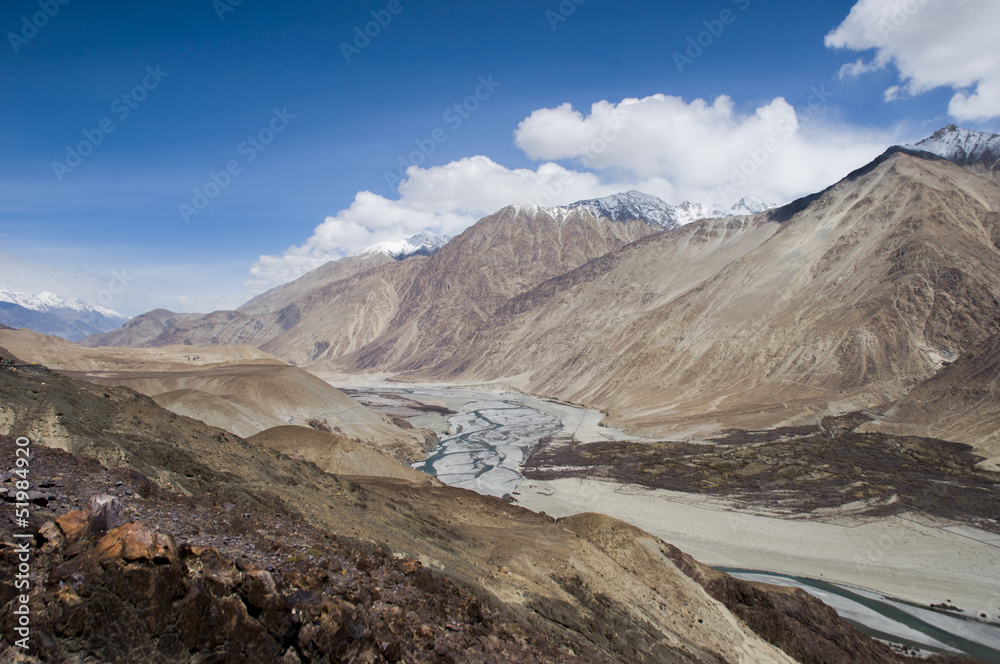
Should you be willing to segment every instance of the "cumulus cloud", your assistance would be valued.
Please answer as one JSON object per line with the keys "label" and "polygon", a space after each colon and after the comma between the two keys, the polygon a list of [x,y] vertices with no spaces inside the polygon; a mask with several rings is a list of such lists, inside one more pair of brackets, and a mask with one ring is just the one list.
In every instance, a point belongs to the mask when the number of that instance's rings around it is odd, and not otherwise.
{"label": "cumulus cloud", "polygon": [[843,23],[825,38],[827,47],[863,51],[876,49],[871,62],[858,61],[841,70],[844,75],[858,75],[894,64],[899,73],[900,82],[886,90],[885,98],[889,101],[902,97],[917,95],[939,87],[951,88],[956,91],[949,105],[949,113],[960,121],[978,121],[1000,116],[1000,42],[997,38],[996,26],[1000,24],[1000,4],[994,0],[859,0]]}
{"label": "cumulus cloud", "polygon": [[[480,155],[429,168],[410,166],[398,186],[398,199],[390,199],[366,191],[358,194],[350,207],[324,220],[306,241],[277,255],[262,255],[251,269],[251,278],[243,285],[252,295],[295,278],[331,260],[350,255],[378,242],[400,239],[421,232],[456,235],[482,217],[511,204],[528,202],[551,207],[637,188],[677,205],[684,201],[732,204],[748,193],[778,204],[824,188],[881,153],[896,138],[885,132],[871,132],[822,122],[822,113],[800,114],[782,97],[742,115],[728,96],[721,96],[710,103],[699,99],[688,102],[678,97],[656,95],[647,98],[595,103],[586,116],[568,104],[537,110],[521,122],[514,133],[515,143],[530,157],[541,162],[536,168],[511,169]],[[555,162],[561,160],[573,162],[572,168]]]}
{"label": "cumulus cloud", "polygon": [[330,261],[352,254],[378,242],[403,238],[423,231],[450,234],[467,226],[474,221],[472,217],[447,210],[439,212],[417,209],[402,200],[394,201],[364,190],[357,194],[350,207],[326,219],[314,229],[313,235],[304,243],[290,248],[280,255],[261,255],[251,269],[251,277],[243,285],[250,294],[257,294],[269,288],[292,280]]}
{"label": "cumulus cloud", "polygon": [[678,203],[684,200],[731,203],[748,192],[778,203],[822,188],[876,156],[894,141],[891,132],[870,131],[821,121],[821,113],[810,112],[810,122],[803,122],[798,112],[784,99],[779,97],[749,113],[740,114],[729,96],[720,96],[710,103],[700,99],[688,102],[678,97],[659,94],[641,99],[627,99],[615,105],[604,100],[592,106],[587,116],[568,105],[535,111],[519,125],[515,133],[516,144],[534,159],[577,159],[583,166],[631,174],[634,180],[658,180],[668,182],[675,193],[671,202]]}
{"label": "cumulus cloud", "polygon": [[[476,156],[430,168],[411,166],[406,172],[406,178],[399,186],[399,200],[392,200],[367,191],[359,193],[350,207],[324,220],[305,243],[290,248],[281,254],[261,256],[251,269],[251,277],[244,285],[248,292],[257,293],[295,278],[330,261],[353,254],[378,242],[401,239],[425,231],[440,234],[457,234],[484,216],[513,203],[533,203],[545,206],[564,204],[591,197],[616,193],[636,184],[603,183],[596,174],[568,169],[553,163],[543,164],[536,169],[509,169],[483,156]],[[652,193],[667,194],[670,186],[664,182],[647,181],[640,184]]]}

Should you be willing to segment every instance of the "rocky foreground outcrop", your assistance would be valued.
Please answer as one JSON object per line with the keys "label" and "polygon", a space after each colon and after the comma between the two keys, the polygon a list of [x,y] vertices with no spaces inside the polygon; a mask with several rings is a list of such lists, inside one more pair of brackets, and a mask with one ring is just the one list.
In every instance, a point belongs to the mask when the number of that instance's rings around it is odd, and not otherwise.
{"label": "rocky foreground outcrop", "polygon": [[[9,521],[1,526],[0,651],[9,660],[59,662],[545,662],[579,662],[575,657],[558,651],[548,641],[490,613],[475,598],[412,559],[394,557],[377,548],[366,549],[276,516],[240,514],[206,496],[191,498],[163,492],[137,474],[109,471],[94,463],[60,451],[43,449],[34,457],[35,473],[48,487],[36,493],[32,519],[31,632],[29,653],[18,652],[9,638],[18,622],[14,587],[5,580],[16,577],[17,553]],[[84,501],[69,494],[101,485],[109,486],[123,496],[93,495],[82,509],[64,509]],[[184,531],[198,530],[200,536],[184,537]]]}

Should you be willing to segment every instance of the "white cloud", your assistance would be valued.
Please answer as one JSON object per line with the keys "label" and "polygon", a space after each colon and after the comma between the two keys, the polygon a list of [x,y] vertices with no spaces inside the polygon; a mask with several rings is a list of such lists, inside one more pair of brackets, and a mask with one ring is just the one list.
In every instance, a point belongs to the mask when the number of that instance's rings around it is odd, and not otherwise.
{"label": "white cloud", "polygon": [[[308,240],[279,254],[261,256],[251,269],[251,278],[243,284],[251,295],[291,280],[331,260],[350,255],[378,242],[401,239],[423,231],[456,235],[482,217],[513,203],[531,202],[548,207],[637,188],[675,204],[685,201],[731,204],[749,193],[778,204],[822,189],[878,155],[895,140],[888,132],[873,132],[821,122],[822,113],[809,112],[810,122],[801,122],[796,110],[780,97],[748,114],[738,114],[730,97],[720,96],[712,103],[657,94],[649,98],[595,103],[587,116],[567,105],[537,110],[521,122],[514,134],[517,145],[531,158],[545,161],[534,169],[510,169],[480,155],[429,168],[411,166],[398,187],[399,199],[393,200],[365,191],[358,194],[350,207],[323,221]],[[581,167],[569,169],[553,160],[575,160]]]}
{"label": "white cloud", "polygon": [[[627,99],[615,105],[605,101],[593,105],[588,116],[565,104],[556,108],[538,110],[521,122],[515,134],[517,144],[531,157],[545,159],[577,159],[587,166],[632,174],[633,181],[656,178],[669,182],[674,192],[672,203],[688,200],[731,203],[741,195],[750,193],[772,201],[783,201],[824,188],[884,150],[895,138],[892,132],[869,131],[820,121],[821,113],[810,111],[811,121],[805,122],[786,100],[779,97],[749,113],[739,114],[729,96],[720,96],[711,103],[699,99],[689,102],[674,96],[656,95],[642,99]],[[750,177],[738,177],[741,170]]]}
{"label": "white cloud", "polygon": [[953,88],[955,93],[949,105],[949,113],[960,121],[976,121],[1000,116],[1000,40],[996,31],[1000,21],[1000,4],[994,0],[859,0],[841,25],[826,37],[827,47],[861,51],[876,49],[872,63],[848,65],[847,74],[859,74],[895,64],[901,81],[886,91],[885,98],[890,101],[905,96],[917,95],[939,87]]}
{"label": "white cloud", "polygon": [[[323,221],[305,243],[290,248],[281,254],[261,256],[251,269],[251,277],[243,286],[251,293],[257,293],[295,278],[329,261],[355,253],[378,242],[401,239],[423,231],[453,235],[459,233],[479,219],[508,205],[523,202],[532,202],[546,206],[570,203],[588,197],[616,193],[636,184],[606,184],[594,173],[574,171],[552,163],[543,164],[536,169],[509,169],[483,156],[476,156],[430,168],[411,166],[406,172],[407,177],[399,186],[400,199],[393,200],[365,191],[358,194],[350,207]],[[665,182],[642,182],[650,193],[664,194],[670,188]]]}
{"label": "white cloud", "polygon": [[858,77],[865,74],[880,70],[884,67],[876,61],[866,62],[860,58],[857,61],[843,65],[839,71],[838,75],[838,79],[842,81],[846,79]]}
{"label": "white cloud", "polygon": [[441,234],[451,234],[463,229],[475,221],[475,217],[444,209],[439,212],[415,207],[404,199],[394,201],[364,190],[357,194],[351,206],[326,220],[314,229],[313,235],[303,244],[289,248],[282,255],[262,255],[251,269],[251,278],[244,283],[244,288],[251,294],[259,293],[273,286],[288,282],[325,263],[352,254],[378,242],[401,239],[425,230]]}

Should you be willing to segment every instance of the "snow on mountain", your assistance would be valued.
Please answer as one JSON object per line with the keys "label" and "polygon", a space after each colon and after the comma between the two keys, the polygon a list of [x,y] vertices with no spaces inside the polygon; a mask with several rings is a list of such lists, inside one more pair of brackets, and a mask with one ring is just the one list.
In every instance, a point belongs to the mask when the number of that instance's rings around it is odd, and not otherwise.
{"label": "snow on mountain", "polygon": [[403,260],[412,256],[431,256],[451,240],[451,236],[443,235],[436,235],[424,232],[403,240],[381,242],[365,249],[354,255],[363,256],[377,254],[385,254],[397,260]]}
{"label": "snow on mountain", "polygon": [[678,227],[701,219],[714,218],[720,218],[732,216],[732,212],[721,204],[708,205],[686,201],[672,209]]}
{"label": "snow on mountain", "polygon": [[763,199],[759,197],[750,195],[742,197],[735,205],[731,207],[729,211],[731,215],[745,215],[758,214],[774,207]]}
{"label": "snow on mountain", "polygon": [[616,194],[602,198],[579,201],[565,207],[570,210],[582,207],[589,209],[597,216],[608,218],[614,221],[625,222],[640,220],[652,225],[661,226],[668,229],[676,228],[679,224],[673,207],[666,203],[660,198],[633,190],[624,193]]}
{"label": "snow on mountain", "polygon": [[[504,209],[531,217],[543,212],[561,222],[574,210],[582,208],[590,211],[596,216],[610,219],[617,222],[643,221],[651,226],[671,230],[700,219],[718,218],[759,213],[773,207],[760,198],[748,195],[730,208],[720,205],[709,205],[687,202],[675,207],[654,196],[633,190],[605,197],[580,201],[566,206],[544,207],[529,203],[512,205]],[[400,260],[416,255],[431,256],[451,240],[451,236],[440,236],[425,232],[403,240],[382,242],[371,246],[354,255],[359,257],[381,254]]]}
{"label": "snow on mountain", "polygon": [[16,328],[27,328],[37,332],[61,337],[71,341],[77,341],[88,335],[112,331],[128,321],[129,317],[107,308],[89,305],[78,299],[64,300],[49,292],[43,292],[36,295],[0,290],[0,323]]}
{"label": "snow on mountain", "polygon": [[107,318],[124,322],[131,318],[112,310],[97,305],[91,306],[76,298],[69,300],[63,300],[51,292],[43,291],[37,295],[33,295],[5,290],[0,290],[0,302],[6,302],[16,304],[30,310],[42,312],[64,309],[82,312],[96,312]]}
{"label": "snow on mountain", "polygon": [[718,218],[759,213],[773,207],[760,198],[752,196],[746,196],[735,205],[729,208],[719,204],[708,205],[686,201],[677,206],[672,206],[658,197],[636,191],[631,191],[602,198],[582,201],[569,205],[567,209],[583,207],[591,210],[596,215],[620,221],[642,220],[651,225],[660,226],[669,230],[701,219]]}
{"label": "snow on mountain", "polygon": [[954,125],[949,125],[913,145],[902,146],[909,149],[920,150],[936,154],[962,166],[981,166],[994,171],[1000,168],[1000,135],[962,129]]}

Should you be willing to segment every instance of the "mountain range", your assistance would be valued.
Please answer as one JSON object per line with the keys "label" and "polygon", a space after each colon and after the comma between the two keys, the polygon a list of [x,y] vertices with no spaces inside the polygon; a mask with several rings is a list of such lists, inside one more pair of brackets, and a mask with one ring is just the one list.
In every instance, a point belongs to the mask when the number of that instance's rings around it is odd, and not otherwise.
{"label": "mountain range", "polygon": [[[581,201],[564,207],[544,208],[533,205],[512,205],[486,218],[457,238],[422,233],[400,242],[380,243],[347,258],[330,262],[296,280],[255,297],[235,311],[206,314],[179,314],[159,309],[139,317],[110,336],[94,336],[83,343],[100,345],[247,344],[278,351],[282,357],[299,364],[314,363],[360,349],[386,331],[400,304],[431,311],[462,310],[469,304],[485,312],[526,288],[651,233],[675,229],[699,217],[731,217],[748,210],[762,211],[770,207],[764,201],[748,196],[731,208],[687,203],[674,207],[654,196],[632,191],[606,198]],[[443,280],[427,286],[424,304],[403,300],[418,274],[426,268]],[[506,255],[496,255],[495,249],[503,246],[502,236],[506,234]],[[461,329],[444,340],[461,339]],[[470,281],[460,276],[480,272]],[[318,328],[332,333],[317,334]]]}
{"label": "mountain range", "polygon": [[[89,345],[250,344],[319,373],[391,373],[407,379],[490,381],[603,409],[609,422],[646,435],[691,437],[734,427],[753,429],[814,420],[817,415],[869,409],[897,428],[908,394],[930,392],[928,399],[966,376],[930,382],[941,371],[973,370],[960,359],[988,351],[1000,330],[1000,202],[995,165],[997,137],[948,127],[915,145],[896,147],[828,189],[774,210],[748,198],[740,206],[757,213],[740,216],[722,215],[681,225],[675,208],[636,191],[559,208],[513,205],[481,220],[432,254],[399,261],[381,254],[335,262],[267,294],[237,311],[195,316],[151,311],[112,333],[85,339]],[[990,399],[974,401],[959,423],[919,421],[940,437],[986,446],[998,457]]]}
{"label": "mountain range", "polygon": [[26,328],[45,334],[57,336],[72,341],[77,341],[87,336],[112,331],[128,321],[129,317],[98,305],[91,306],[78,299],[64,300],[49,292],[43,292],[36,295],[0,290],[0,323],[15,328]]}
{"label": "mountain range", "polygon": [[[790,556],[824,570],[828,552],[814,556],[797,544],[832,529],[864,542],[848,565],[921,583],[954,598],[955,582],[990,586],[994,573],[996,471],[1000,466],[1000,402],[995,391],[1000,349],[1000,174],[995,157],[998,137],[948,127],[915,145],[897,146],[823,191],[774,209],[750,198],[728,209],[678,206],[635,192],[554,208],[512,204],[451,239],[419,236],[337,260],[232,310],[201,315],[153,311],[80,345],[0,324],[0,448],[12,454],[24,435],[34,444],[31,530],[38,545],[33,627],[54,659],[114,646],[133,659],[155,651],[183,658],[253,661],[422,661],[536,661],[641,664],[656,662],[910,662],[913,643],[897,650],[860,633],[803,590],[744,581],[703,565],[659,538],[603,514],[646,513],[657,528],[690,508],[698,538],[728,530],[723,546],[743,552],[751,529],[758,537],[781,518],[795,528]],[[560,408],[581,404],[604,412],[604,422],[660,441],[581,442],[572,426],[533,449],[521,488],[503,500],[451,487],[401,464],[426,455],[434,436],[393,415],[378,415],[322,379],[345,374],[530,392]],[[889,562],[931,541],[944,548],[945,578],[935,564]],[[985,607],[967,615],[962,634],[989,627]],[[926,613],[944,621],[963,609],[948,601]],[[564,499],[571,509],[559,520],[524,508],[556,510]],[[0,491],[13,500],[15,472],[6,473]],[[13,519],[0,523],[0,541],[13,542]],[[767,497],[766,513],[748,504],[753,493]],[[719,502],[689,492],[694,486],[719,493]],[[891,528],[885,507],[906,509]],[[0,567],[14,575],[14,557],[0,555]],[[947,547],[959,539],[976,542],[973,550]],[[768,548],[764,570],[783,562]],[[958,662],[947,653],[926,661]],[[793,495],[809,502],[797,512]]]}
{"label": "mountain range", "polygon": [[763,212],[773,206],[758,197],[746,196],[729,208],[720,204],[708,205],[686,201],[676,207],[668,204],[658,197],[633,190],[627,192],[602,198],[579,201],[567,206],[566,209],[587,208],[597,216],[604,217],[617,221],[641,221],[670,230],[701,219],[720,218]]}

